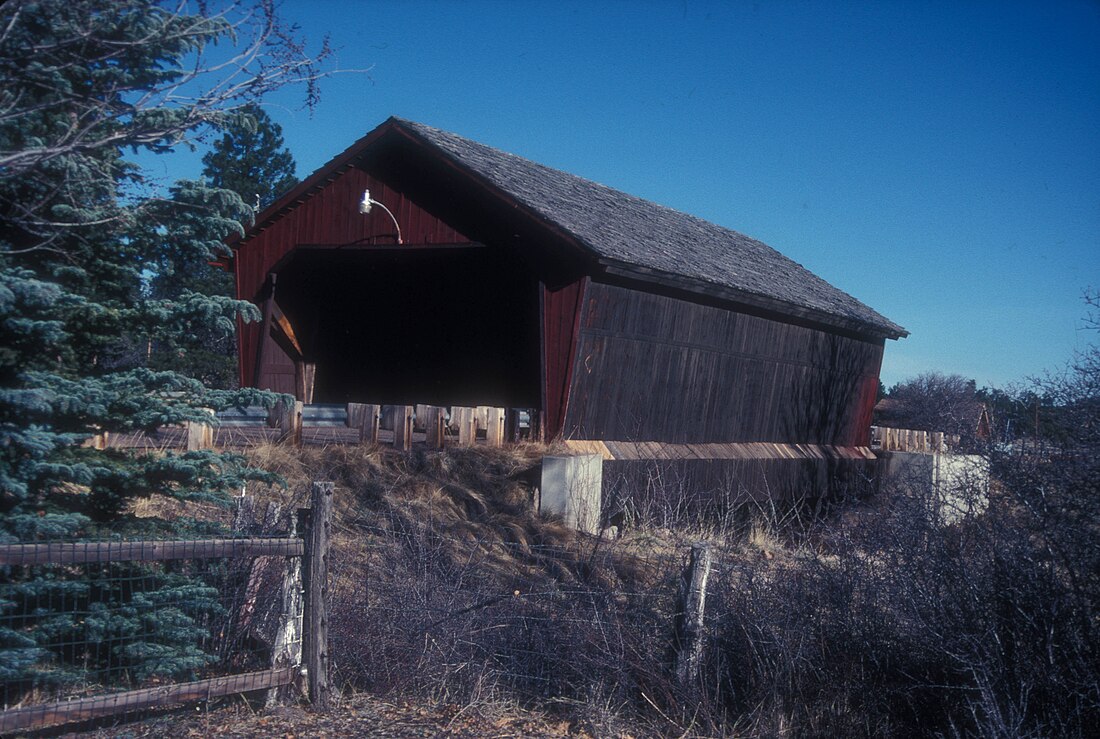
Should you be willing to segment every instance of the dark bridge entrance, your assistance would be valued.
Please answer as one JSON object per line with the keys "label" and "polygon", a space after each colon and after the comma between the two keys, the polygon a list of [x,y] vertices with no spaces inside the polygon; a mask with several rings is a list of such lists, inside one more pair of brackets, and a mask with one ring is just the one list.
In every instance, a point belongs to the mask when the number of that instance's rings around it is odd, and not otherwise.
{"label": "dark bridge entrance", "polygon": [[298,247],[276,271],[275,304],[286,320],[273,319],[268,349],[274,342],[289,360],[314,366],[313,403],[377,402],[538,407],[540,403],[539,284],[528,268],[505,250],[476,244],[408,246],[320,248]]}

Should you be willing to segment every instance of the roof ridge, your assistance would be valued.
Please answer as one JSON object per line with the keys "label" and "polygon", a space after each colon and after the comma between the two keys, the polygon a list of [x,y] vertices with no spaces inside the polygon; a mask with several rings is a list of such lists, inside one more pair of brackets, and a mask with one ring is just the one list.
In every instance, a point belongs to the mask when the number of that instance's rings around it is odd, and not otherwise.
{"label": "roof ridge", "polygon": [[388,132],[396,129],[467,172],[500,196],[508,198],[589,253],[609,272],[647,281],[668,281],[680,289],[835,325],[890,338],[909,335],[907,331],[763,241],[697,216],[427,124],[393,115],[319,169],[262,213],[244,238],[273,221],[373,146],[382,145]]}

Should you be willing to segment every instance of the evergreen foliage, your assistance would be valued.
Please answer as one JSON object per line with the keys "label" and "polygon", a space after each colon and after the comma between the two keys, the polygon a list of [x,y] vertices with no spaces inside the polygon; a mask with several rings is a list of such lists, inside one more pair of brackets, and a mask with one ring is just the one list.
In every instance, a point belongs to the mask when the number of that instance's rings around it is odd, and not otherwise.
{"label": "evergreen foliage", "polygon": [[248,105],[228,122],[220,139],[213,143],[212,150],[203,156],[204,174],[212,186],[227,189],[237,193],[246,204],[257,205],[261,211],[299,182],[295,175],[296,166],[291,153],[284,146],[281,128],[257,105]]}
{"label": "evergreen foliage", "polygon": [[[257,319],[255,306],[225,297],[212,273],[173,293],[150,290],[148,275],[159,271],[200,272],[250,212],[236,194],[197,182],[179,182],[166,199],[154,197],[139,168],[124,158],[128,151],[166,152],[206,130],[238,119],[236,110],[285,83],[305,83],[308,103],[315,100],[319,57],[311,58],[291,31],[282,26],[270,2],[180,5],[140,0],[8,0],[0,10],[0,542],[49,540],[64,537],[119,535],[135,524],[126,514],[129,501],[156,493],[187,500],[222,500],[245,480],[274,480],[272,475],[247,467],[239,457],[208,452],[164,455],[96,451],[80,443],[97,432],[122,432],[210,418],[205,409],[275,401],[271,393],[212,391],[186,372],[212,336],[231,337],[235,321]],[[23,620],[0,631],[0,680],[32,686],[60,682],[73,661],[126,663],[129,676],[187,675],[207,660],[198,650],[199,615],[217,610],[212,592],[191,578],[162,574],[146,578],[146,586],[96,594],[96,583],[77,583],[61,573],[0,571],[0,615],[23,614]],[[77,628],[100,645],[98,656],[58,647]],[[185,592],[190,605],[153,614],[140,606]],[[102,604],[112,602],[123,607],[100,619]],[[123,645],[114,637],[125,632],[142,636]],[[75,620],[84,603],[91,615]],[[160,356],[151,363],[154,343]]]}
{"label": "evergreen foliage", "polygon": [[[149,209],[147,227],[155,256],[150,292],[157,299],[191,302],[193,294],[230,298],[235,294],[232,276],[204,256],[220,247],[220,236],[238,228],[233,222],[211,223],[208,214],[212,207],[247,225],[255,215],[248,205],[257,202],[261,209],[296,184],[294,158],[284,147],[281,130],[259,106],[250,103],[226,118],[222,135],[203,158],[205,182],[180,182],[172,189],[172,199]],[[201,380],[206,386],[227,389],[237,386],[237,349],[232,326],[218,320],[206,327],[193,325],[189,331],[149,343],[146,365],[158,369],[171,369]],[[182,336],[187,345],[179,345]]]}

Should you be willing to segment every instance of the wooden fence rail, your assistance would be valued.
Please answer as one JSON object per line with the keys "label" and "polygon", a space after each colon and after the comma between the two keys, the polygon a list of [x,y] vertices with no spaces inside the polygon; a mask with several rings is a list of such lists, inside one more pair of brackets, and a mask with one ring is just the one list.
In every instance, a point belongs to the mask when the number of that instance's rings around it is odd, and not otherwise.
{"label": "wooden fence rail", "polygon": [[34,544],[0,544],[0,565],[27,565],[97,563],[120,561],[139,561],[148,562],[181,559],[248,558],[263,556],[301,556],[304,551],[303,541],[298,538],[244,538],[240,539],[217,539],[149,541],[61,542]]}
{"label": "wooden fence rail", "polygon": [[[300,657],[305,661],[310,700],[319,708],[327,707],[330,690],[328,680],[328,544],[331,527],[333,483],[321,482],[312,484],[311,508],[298,510],[299,536],[151,541],[66,542],[0,545],[0,566],[31,566],[115,562],[149,562],[188,559],[281,557],[302,559],[302,567],[288,568],[288,572],[301,572],[303,582],[297,585],[288,578],[283,589],[300,591],[302,597],[283,595],[284,602],[298,603],[302,611],[285,613],[279,629],[280,635],[292,624],[302,623]],[[47,727],[246,692],[268,691],[295,683],[303,672],[300,660],[277,649],[273,651],[271,669],[42,704],[0,711],[0,734]],[[288,655],[295,664],[285,664]]]}
{"label": "wooden fence rail", "polygon": [[86,698],[0,711],[0,734],[90,720],[146,709],[173,705],[241,693],[269,689],[289,684],[297,679],[299,667],[277,669],[254,672]]}

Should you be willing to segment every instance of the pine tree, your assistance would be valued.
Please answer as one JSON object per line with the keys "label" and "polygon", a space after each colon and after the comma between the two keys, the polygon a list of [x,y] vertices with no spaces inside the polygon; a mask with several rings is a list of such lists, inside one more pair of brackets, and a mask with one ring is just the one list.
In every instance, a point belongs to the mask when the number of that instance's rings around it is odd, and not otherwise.
{"label": "pine tree", "polygon": [[[97,431],[122,432],[209,418],[202,408],[273,402],[271,394],[215,391],[175,370],[144,367],[145,349],[155,338],[184,359],[205,331],[231,332],[237,318],[256,319],[251,304],[189,290],[170,296],[152,294],[145,281],[149,269],[168,260],[184,266],[207,262],[250,211],[236,194],[197,182],[180,182],[167,199],[153,197],[140,169],[123,157],[128,150],[168,152],[210,126],[223,126],[236,117],[235,110],[286,83],[305,83],[308,103],[314,101],[319,59],[304,55],[302,42],[282,25],[267,1],[210,10],[205,4],[165,6],[155,0],[9,0],[0,6],[0,353],[0,542],[49,540],[63,537],[116,535],[138,525],[126,512],[135,497],[163,494],[186,500],[225,501],[227,492],[251,479],[272,480],[271,475],[248,468],[240,457],[204,452],[146,455],[89,449],[81,443]],[[0,572],[0,615],[23,614],[0,629],[0,680],[7,685],[47,685],[71,678],[68,663],[107,661],[125,666],[132,677],[189,674],[207,660],[197,648],[201,618],[217,609],[209,591],[196,580],[163,573],[125,591],[96,594],[96,580],[81,582],[23,567]],[[172,590],[189,593],[191,609],[146,613],[138,605],[165,599]],[[110,621],[77,615],[75,609],[97,612],[109,601],[128,605]],[[207,57],[218,41],[218,77],[209,78]],[[55,646],[78,633],[93,643],[80,648]],[[110,636],[116,631],[143,635],[124,644]],[[226,43],[237,50],[226,62]]]}
{"label": "pine tree", "polygon": [[[296,184],[294,159],[284,147],[281,128],[257,105],[249,104],[229,116],[220,136],[203,158],[205,178],[209,186],[235,192],[246,205],[263,208]],[[188,335],[189,346],[181,347],[176,340],[155,340],[148,347],[146,364],[155,369],[172,369],[200,380],[209,387],[232,389],[237,385],[237,348],[234,333],[216,329],[199,329]],[[234,284],[230,275],[204,258],[200,250],[180,248],[173,242],[181,238],[194,238],[203,228],[202,218],[186,218],[185,233],[171,233],[171,242],[157,252],[150,292],[155,298],[179,300],[189,293],[230,297],[234,294]],[[189,183],[174,190],[177,201],[185,202],[196,209],[191,213],[202,213],[204,192],[198,183]],[[249,209],[238,214],[243,223],[250,223],[255,213]]]}
{"label": "pine tree", "polygon": [[295,176],[296,167],[292,154],[284,146],[281,127],[270,118],[259,106],[250,105],[241,109],[225,128],[222,136],[212,145],[212,150],[203,156],[204,175],[212,186],[234,191],[247,203],[264,209],[299,182]]}

